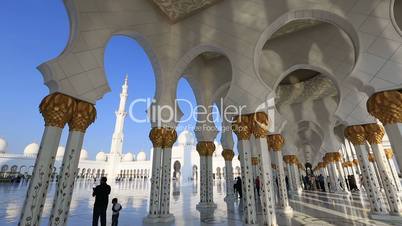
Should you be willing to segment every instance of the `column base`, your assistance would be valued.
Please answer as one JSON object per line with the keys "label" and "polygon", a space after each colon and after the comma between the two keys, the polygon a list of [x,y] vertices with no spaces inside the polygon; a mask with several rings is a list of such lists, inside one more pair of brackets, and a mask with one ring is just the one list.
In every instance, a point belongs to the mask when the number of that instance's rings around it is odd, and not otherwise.
{"label": "column base", "polygon": [[217,208],[217,204],[213,203],[201,203],[201,202],[197,204],[196,207],[197,210],[202,209],[215,208],[213,209]]}
{"label": "column base", "polygon": [[173,214],[168,214],[166,215],[161,215],[159,219],[159,222],[164,223],[172,222],[176,219],[175,218]]}
{"label": "column base", "polygon": [[[392,220],[392,216],[388,215],[390,214],[384,213],[370,213],[369,216],[371,219],[376,220]],[[396,217],[397,219],[401,219],[400,217]]]}
{"label": "column base", "polygon": [[299,195],[303,194],[302,193],[302,190],[298,190],[296,191],[289,191],[290,194]]}
{"label": "column base", "polygon": [[390,212],[391,217],[394,217],[400,219],[398,220],[402,220],[402,212]]}
{"label": "column base", "polygon": [[277,207],[276,210],[278,213],[282,213],[286,215],[293,215],[293,210],[290,206],[286,206],[288,207],[282,208]]}
{"label": "column base", "polygon": [[147,224],[152,224],[159,223],[160,221],[160,220],[159,216],[149,215],[143,219],[143,222]]}
{"label": "column base", "polygon": [[347,191],[340,190],[342,191],[338,191],[334,192],[335,194],[346,195],[351,195],[351,192]]}
{"label": "column base", "polygon": [[229,201],[233,201],[237,198],[234,197],[234,193],[233,195],[228,195],[224,197],[224,201],[226,202]]}

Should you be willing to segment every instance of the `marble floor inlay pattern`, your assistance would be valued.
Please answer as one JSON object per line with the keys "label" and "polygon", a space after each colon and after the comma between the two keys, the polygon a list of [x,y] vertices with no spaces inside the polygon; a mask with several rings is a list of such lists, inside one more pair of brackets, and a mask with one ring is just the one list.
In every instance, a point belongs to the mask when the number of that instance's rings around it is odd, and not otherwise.
{"label": "marble floor inlay pattern", "polygon": [[[319,192],[304,192],[300,195],[290,194],[290,203],[294,211],[293,216],[288,216],[281,213],[277,213],[279,225],[294,226],[304,225],[311,226],[334,225],[354,225],[358,226],[369,225],[377,226],[394,225],[402,225],[402,219],[397,221],[378,221],[369,219],[369,205],[367,197],[360,193],[355,193],[349,196]],[[172,183],[171,211],[175,217],[175,221],[170,224],[153,224],[157,226],[197,226],[201,225],[232,226],[238,226],[243,225],[242,220],[241,201],[236,202],[234,212],[228,212],[224,201],[225,193],[225,183],[217,181],[214,184],[214,198],[218,207],[213,211],[198,212],[195,205],[199,202],[199,188],[196,184],[190,183],[184,184]],[[123,182],[112,184],[112,192],[110,198],[117,197],[123,206],[119,222],[120,226],[144,225],[143,218],[147,215],[149,191],[150,187],[149,181],[138,180],[130,182]],[[0,207],[0,226],[12,226],[17,225],[27,186],[27,184],[0,184],[0,192],[2,203]],[[91,192],[94,182],[90,181],[77,181],[71,205],[69,226],[82,226],[91,225],[93,200]],[[52,183],[45,206],[43,219],[41,225],[47,225],[55,187],[55,183]],[[109,206],[108,215],[108,226],[111,221],[111,211]]]}

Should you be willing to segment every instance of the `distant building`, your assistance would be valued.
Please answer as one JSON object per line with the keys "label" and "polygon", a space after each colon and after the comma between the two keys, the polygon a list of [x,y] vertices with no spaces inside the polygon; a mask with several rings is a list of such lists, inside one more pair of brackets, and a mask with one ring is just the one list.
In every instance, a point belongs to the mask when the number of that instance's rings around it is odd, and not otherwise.
{"label": "distant building", "polygon": [[[109,153],[101,151],[97,153],[95,160],[88,159],[88,152],[82,148],[80,158],[78,176],[82,178],[98,178],[102,176],[107,176],[111,178],[135,179],[136,178],[148,178],[151,176],[152,162],[152,150],[150,150],[151,155],[149,159],[145,152],[141,151],[136,154],[130,152],[124,153],[122,151],[124,139],[124,124],[127,113],[125,109],[128,93],[128,78],[126,77],[120,96],[120,102],[118,111],[116,111],[116,121],[114,133],[112,139],[111,149]],[[196,141],[192,133],[187,130],[185,130],[179,134],[177,141],[172,150],[172,178],[184,181],[194,180],[199,178],[199,155],[196,149]],[[39,144],[33,143],[27,145],[22,154],[15,154],[7,153],[7,141],[0,137],[0,178],[21,175],[31,175],[39,149]],[[225,167],[225,161],[221,155],[222,149],[221,145],[215,142],[216,149],[213,156],[213,171],[215,179],[224,179]],[[56,176],[59,172],[64,154],[64,147],[60,145],[57,151],[54,169],[54,176]],[[234,176],[240,176],[240,163],[236,156],[233,160]]]}

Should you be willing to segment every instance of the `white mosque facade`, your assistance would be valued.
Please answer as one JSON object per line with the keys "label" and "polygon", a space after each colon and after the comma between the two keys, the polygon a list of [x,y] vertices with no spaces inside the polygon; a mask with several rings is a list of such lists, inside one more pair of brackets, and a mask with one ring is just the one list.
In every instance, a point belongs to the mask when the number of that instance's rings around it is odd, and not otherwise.
{"label": "white mosque facade", "polygon": [[[111,149],[109,153],[101,151],[97,153],[95,159],[89,159],[87,150],[83,149],[81,151],[77,178],[98,178],[102,176],[106,176],[113,179],[118,178],[125,180],[142,178],[145,179],[150,178],[152,167],[152,150],[150,150],[151,156],[148,157],[144,150],[137,153],[128,152],[124,154],[122,150],[124,138],[124,125],[126,114],[125,107],[128,95],[128,81],[126,76],[120,96],[120,103],[118,111],[116,111],[116,123],[115,130],[113,135]],[[196,141],[192,133],[187,130],[185,130],[179,134],[176,144],[172,147],[172,166],[171,170],[173,179],[184,181],[198,180],[199,176],[199,155],[196,149]],[[21,154],[8,152],[6,139],[0,137],[0,178],[5,178],[20,175],[24,175],[28,176],[32,174],[35,162],[39,149],[39,144],[34,142],[26,146]],[[213,174],[216,179],[224,179],[225,171],[225,161],[221,154],[223,149],[221,145],[215,142],[216,150],[213,156]],[[56,157],[53,172],[54,176],[59,174],[64,154],[65,146],[59,146]],[[236,156],[233,161],[234,176],[240,176],[240,162]]]}

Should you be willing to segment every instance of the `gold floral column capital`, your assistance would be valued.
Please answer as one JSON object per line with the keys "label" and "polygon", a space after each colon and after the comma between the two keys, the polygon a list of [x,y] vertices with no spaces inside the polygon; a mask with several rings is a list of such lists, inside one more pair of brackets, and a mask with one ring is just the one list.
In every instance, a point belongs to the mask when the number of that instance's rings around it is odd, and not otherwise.
{"label": "gold floral column capital", "polygon": [[76,103],[75,99],[69,96],[59,93],[55,93],[47,96],[41,101],[39,108],[41,113],[44,118],[46,127],[53,127],[64,128],[65,124],[71,119]]}
{"label": "gold floral column capital", "polygon": [[366,140],[371,144],[381,144],[385,133],[384,130],[384,129],[381,125],[374,123],[370,123],[372,124],[366,124],[363,126],[366,132]]}
{"label": "gold floral column capital", "polygon": [[392,159],[393,155],[393,150],[389,148],[385,149],[384,150],[385,154],[387,158],[388,159]]}
{"label": "gold floral column capital", "polygon": [[258,157],[252,157],[251,160],[251,162],[253,166],[257,166],[259,164],[259,160]]}
{"label": "gold floral column capital", "polygon": [[272,134],[274,135],[269,135],[268,138],[267,143],[268,141],[269,148],[273,150],[274,151],[281,151],[281,149],[285,141],[282,135],[280,134]]}
{"label": "gold floral column capital", "polygon": [[366,140],[366,133],[364,127],[360,125],[356,125],[352,126],[349,126],[345,128],[344,133],[345,137],[354,145],[361,145],[365,144]]}
{"label": "gold floral column capital", "polygon": [[252,128],[252,124],[249,115],[240,115],[234,117],[234,121],[232,125],[232,129],[237,136],[238,138],[238,140],[249,140],[251,136]]}
{"label": "gold floral column capital", "polygon": [[357,166],[358,164],[359,166],[359,162],[358,159],[353,159],[352,163]]}
{"label": "gold floral column capital", "polygon": [[212,156],[212,155],[215,150],[215,146],[214,142],[210,141],[199,141],[196,146],[196,149],[200,156]]}
{"label": "gold floral column capital", "polygon": [[176,142],[177,138],[177,133],[175,129],[171,128],[164,128],[163,131],[163,143],[162,148],[172,148],[173,144]]}
{"label": "gold floral column capital", "polygon": [[225,149],[222,151],[222,155],[225,161],[232,161],[234,157],[234,153],[233,150],[229,149]]}
{"label": "gold floral column capital", "polygon": [[283,161],[288,164],[290,164],[292,158],[291,155],[284,155],[283,157]]}
{"label": "gold floral column capital", "polygon": [[326,166],[327,165],[323,162],[319,162],[317,166],[317,168],[322,169],[320,168],[325,168]]}
{"label": "gold floral column capital", "polygon": [[296,155],[284,155],[283,158],[284,161],[289,164],[298,164],[298,160]]}
{"label": "gold floral column capital", "polygon": [[86,132],[86,130],[89,126],[91,124],[95,121],[97,112],[96,109],[93,104],[81,101],[78,101],[76,105],[75,106],[73,114],[71,120],[68,122],[70,131],[78,131],[84,133]]}
{"label": "gold floral column capital", "polygon": [[402,123],[402,93],[396,90],[386,91],[376,93],[371,96],[367,102],[366,107],[367,105],[367,111],[372,115],[380,120],[384,125],[398,123]]}
{"label": "gold floral column capital", "polygon": [[298,168],[300,169],[304,169],[303,164],[302,163],[298,163]]}
{"label": "gold floral column capital", "polygon": [[164,128],[154,127],[150,130],[149,137],[152,143],[154,148],[162,148],[163,144],[163,132]]}
{"label": "gold floral column capital", "polygon": [[252,122],[252,131],[256,139],[257,138],[264,138],[268,135],[269,119],[267,114],[263,112],[258,112],[251,115],[250,115]]}

